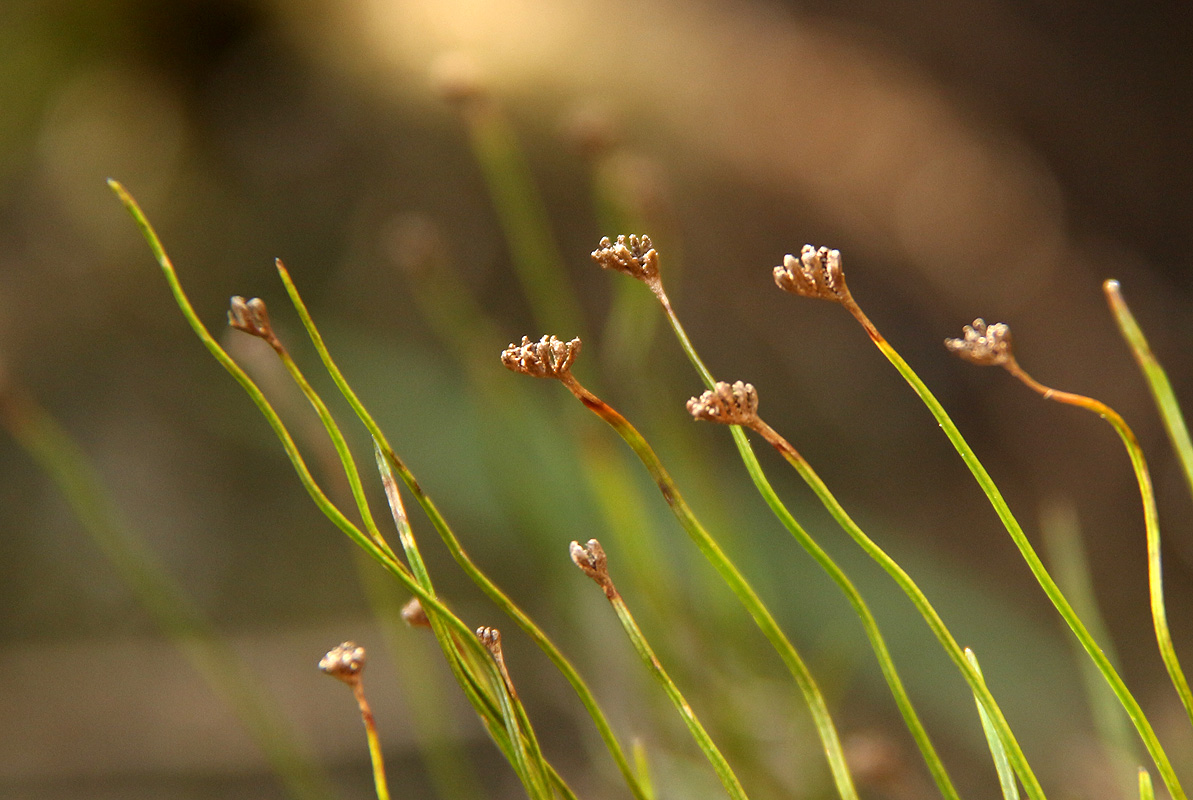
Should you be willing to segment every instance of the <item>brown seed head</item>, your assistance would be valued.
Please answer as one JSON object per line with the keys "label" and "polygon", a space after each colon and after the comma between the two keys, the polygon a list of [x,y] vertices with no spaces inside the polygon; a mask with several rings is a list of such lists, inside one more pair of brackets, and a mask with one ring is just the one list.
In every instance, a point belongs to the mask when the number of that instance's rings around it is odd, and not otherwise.
{"label": "brown seed head", "polygon": [[326,653],[319,663],[319,669],[328,674],[350,685],[359,682],[361,673],[366,663],[366,652],[364,648],[349,641],[341,644]]}
{"label": "brown seed head", "polygon": [[532,342],[524,336],[520,345],[511,344],[501,353],[501,362],[510,370],[535,377],[550,378],[560,378],[569,372],[581,348],[581,341],[578,337],[568,342],[563,342],[553,336],[544,336],[537,342]]}
{"label": "brown seed head", "polygon": [[232,296],[228,313],[229,326],[268,341],[273,341],[275,337],[270,322],[265,302],[259,298],[254,298],[247,300],[240,296]]}
{"label": "brown seed head", "polygon": [[487,95],[487,81],[476,61],[467,53],[458,51],[444,53],[435,59],[431,66],[430,73],[432,88],[447,102],[461,105],[482,99]]}
{"label": "brown seed head", "polygon": [[501,634],[499,630],[495,628],[487,626],[482,626],[477,628],[476,633],[482,643],[498,660],[502,660]]}
{"label": "brown seed head", "polygon": [[583,572],[598,583],[603,583],[607,578],[607,557],[598,540],[590,539],[586,545],[581,545],[576,541],[571,542],[569,548],[572,560]]}
{"label": "brown seed head", "polygon": [[970,325],[963,327],[963,338],[945,339],[945,345],[947,349],[976,364],[986,366],[1001,366],[1007,364],[1013,360],[1011,333],[1009,327],[1003,323],[988,325],[979,317]]}
{"label": "brown seed head", "polygon": [[687,409],[695,419],[717,422],[732,425],[748,425],[757,420],[758,397],[755,387],[751,384],[738,381],[731,385],[725,382],[717,382],[714,388],[688,400]]}
{"label": "brown seed head", "polygon": [[823,247],[817,248],[807,243],[801,250],[799,258],[789,254],[785,255],[783,265],[774,268],[774,279],[777,286],[785,291],[807,297],[815,297],[841,303],[851,299],[844,278],[840,251]]}
{"label": "brown seed head", "polygon": [[649,283],[658,279],[658,255],[648,235],[637,236],[633,235],[628,236],[619,235],[614,243],[607,237],[602,238],[597,249],[592,252],[591,257],[603,268],[618,271],[645,282]]}
{"label": "brown seed head", "polygon": [[401,615],[405,623],[411,627],[419,627],[430,628],[431,625],[424,609],[418,597],[411,598],[401,609]]}

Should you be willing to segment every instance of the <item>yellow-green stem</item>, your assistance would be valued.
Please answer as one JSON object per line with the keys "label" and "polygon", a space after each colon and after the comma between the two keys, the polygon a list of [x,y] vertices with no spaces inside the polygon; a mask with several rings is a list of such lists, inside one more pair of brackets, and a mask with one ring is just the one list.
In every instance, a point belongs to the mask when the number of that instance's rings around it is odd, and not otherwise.
{"label": "yellow-green stem", "polygon": [[1098,415],[1111,425],[1124,443],[1138,483],[1144,513],[1147,549],[1150,606],[1158,645],[1162,659],[1189,718],[1193,724],[1193,696],[1176,654],[1167,619],[1163,587],[1161,543],[1158,514],[1152,482],[1143,452],[1132,430],[1120,415],[1104,403],[1086,396],[1055,390],[1040,383],[1026,373],[1012,356],[1004,366],[1012,375],[1046,399],[1088,410]]}
{"label": "yellow-green stem", "polygon": [[982,489],[1043,590],[1080,642],[1128,713],[1174,800],[1186,800],[1186,796],[1168,758],[1144,712],[1045,567],[993,480],[943,407],[919,377],[879,332],[857,305],[851,301],[846,307],[862,326],[875,344],[910,385],[928,408]]}
{"label": "yellow-green stem", "polygon": [[695,516],[653,450],[637,430],[615,410],[587,390],[568,372],[560,380],[582,403],[613,427],[639,458],[658,486],[670,508],[702,553],[738,598],[788,668],[802,692],[809,707],[839,794],[849,800],[856,800],[857,796],[835,726],[831,719],[822,693],[803,660],[752,587]]}

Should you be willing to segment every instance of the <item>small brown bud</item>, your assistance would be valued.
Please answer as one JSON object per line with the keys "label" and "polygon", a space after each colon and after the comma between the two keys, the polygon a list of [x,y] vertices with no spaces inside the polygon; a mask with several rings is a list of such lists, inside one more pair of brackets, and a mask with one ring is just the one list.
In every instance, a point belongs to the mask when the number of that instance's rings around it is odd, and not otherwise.
{"label": "small brown bud", "polygon": [[799,258],[789,254],[785,255],[783,265],[774,268],[774,279],[777,286],[785,291],[807,297],[815,297],[841,303],[851,299],[843,273],[841,252],[837,250],[806,244],[801,250]]}
{"label": "small brown bud", "polygon": [[232,296],[228,313],[229,325],[236,329],[271,342],[275,340],[265,303],[261,298],[253,298],[246,301],[242,296]]}
{"label": "small brown bud", "polygon": [[586,545],[581,545],[576,541],[572,541],[569,547],[571,558],[576,565],[591,579],[604,589],[607,597],[613,599],[617,593],[608,574],[607,567],[607,557],[599,541],[591,538]]}
{"label": "small brown bud", "polygon": [[544,336],[537,342],[532,342],[524,336],[520,345],[510,344],[501,354],[501,363],[510,370],[535,377],[550,378],[560,378],[569,373],[572,366],[581,349],[581,341],[578,337],[568,342],[561,341],[553,336]]}
{"label": "small brown bud", "polygon": [[401,608],[401,616],[405,623],[411,627],[431,628],[429,619],[418,597],[414,596]]}
{"label": "small brown bud", "polygon": [[614,243],[607,237],[602,238],[597,249],[592,252],[591,257],[603,268],[618,271],[642,281],[649,283],[658,279],[658,255],[654,248],[649,236],[619,235]]}
{"label": "small brown bud", "polygon": [[364,648],[349,641],[341,644],[326,653],[319,663],[319,669],[326,673],[350,685],[358,683],[366,661],[366,652]]}
{"label": "small brown bud", "polygon": [[1012,343],[1009,326],[1003,323],[987,325],[983,319],[979,318],[974,320],[973,324],[964,326],[963,331],[963,338],[945,339],[946,348],[967,360],[982,366],[1000,366],[1008,364],[1013,360]]}
{"label": "small brown bud", "polygon": [[714,388],[688,400],[687,409],[695,419],[717,422],[732,425],[749,425],[757,420],[758,397],[755,387],[751,384],[738,381],[731,385],[725,382],[717,382]]}

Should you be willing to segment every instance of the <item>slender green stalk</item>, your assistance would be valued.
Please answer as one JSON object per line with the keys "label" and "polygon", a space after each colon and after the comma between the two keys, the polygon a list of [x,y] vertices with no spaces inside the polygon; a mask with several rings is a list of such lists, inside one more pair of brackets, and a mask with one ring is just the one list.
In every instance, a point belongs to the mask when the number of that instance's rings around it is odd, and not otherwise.
{"label": "slender green stalk", "polygon": [[612,427],[638,456],[658,486],[670,508],[704,556],[710,562],[752,617],[764,635],[776,650],[796,681],[808,704],[839,794],[851,800],[857,797],[834,724],[831,719],[822,693],[803,660],[748,582],[694,515],[655,453],[638,431],[620,414],[582,386],[567,369],[555,376],[587,407]]}
{"label": "slender green stalk", "polygon": [[928,408],[973,475],[1021,553],[1033,575],[1113,690],[1135,726],[1174,800],[1185,800],[1186,796],[1168,758],[1144,712],[1045,567],[993,480],[943,407],[920,378],[881,334],[852,299],[847,297],[846,307],[862,326],[875,344],[904,378]]}
{"label": "slender green stalk", "polygon": [[[774,514],[845,595],[859,618],[897,705],[941,793],[948,798],[958,798],[958,794],[907,693],[869,606],[843,570],[812,538],[788,510],[772,487],[740,426],[730,425],[731,433],[747,471],[761,495]],[[617,269],[643,281],[657,298],[674,333],[689,360],[710,390],[715,387],[715,380],[699,356],[673,308],[658,273],[657,257],[648,240],[638,249],[649,250],[634,257],[638,267],[627,270],[605,258],[600,249],[593,255],[604,267]],[[785,454],[794,453],[800,463],[797,468],[806,479],[815,474],[788,443],[787,449],[777,448]],[[958,663],[964,672],[964,660],[954,642]],[[862,538],[885,557],[884,553],[862,534]],[[899,574],[907,578],[892,560],[886,558]],[[824,494],[821,499],[831,498],[821,481]],[[853,530],[860,534],[860,529],[852,525]],[[941,621],[939,628],[947,633]]]}
{"label": "slender green stalk", "polygon": [[535,188],[533,178],[508,120],[494,102],[487,98],[474,100],[464,110],[464,116],[476,160],[482,171],[506,238],[516,274],[526,295],[531,299],[531,308],[539,324],[550,330],[569,329],[579,324],[582,318],[581,310],[560,268],[563,259],[552,235],[545,204]]}
{"label": "slender green stalk", "polygon": [[348,640],[329,651],[319,662],[320,670],[346,684],[351,688],[364,724],[374,779],[375,794],[379,800],[390,800],[382,751],[373,713],[366,697],[363,686],[363,671],[366,664],[366,652],[364,648]]}
{"label": "slender green stalk", "polygon": [[1154,398],[1171,441],[1184,470],[1191,492],[1193,492],[1193,444],[1183,415],[1169,379],[1151,349],[1143,333],[1122,296],[1119,281],[1108,280],[1102,285],[1109,305],[1122,334],[1129,346],[1147,381],[1148,386]]}
{"label": "slender green stalk", "polygon": [[[1010,766],[1005,748],[1000,733],[987,712],[982,699],[975,694],[975,701],[981,720],[984,733],[999,777],[1001,790],[1004,800],[1020,800],[1014,772]],[[969,664],[980,677],[981,672],[978,660],[971,649],[965,648],[965,656]]]}
{"label": "slender green stalk", "polygon": [[287,270],[278,262],[278,271],[288,294],[323,363],[336,385],[373,438],[392,471],[401,478],[429,518],[453,557],[473,582],[534,641],[569,682],[592,719],[627,784],[638,800],[648,800],[642,788],[594,695],[571,663],[545,633],[498,587],[473,562],[437,507],[390,445],[384,434],[349,385],[328,350]]}
{"label": "slender green stalk", "polygon": [[608,574],[606,557],[603,549],[597,539],[591,539],[584,547],[574,540],[571,544],[571,555],[574,562],[603,589],[631,643],[647,667],[663,687],[666,694],[676,708],[696,743],[710,763],[730,797],[736,800],[748,800],[745,792],[734,772],[702,724],[676,684],[665,670]]}
{"label": "slender green stalk", "polygon": [[[442,616],[451,630],[451,640],[439,640],[451,663],[451,652],[460,649],[489,667],[481,671],[470,670],[458,676],[464,690],[496,742],[511,762],[515,762],[511,743],[500,733],[503,719],[513,718],[496,711],[485,700],[486,694],[479,676],[484,675],[500,687],[502,679],[488,652],[469,628],[415,579],[407,568],[382,549],[373,539],[358,528],[331,502],[312,476],[290,433],[257,385],[222,348],[199,319],[178,280],[176,273],[155,232],[132,196],[117,182],[110,179],[109,184],[136,222],[161,268],[177,304],[197,336],[221,366],[225,368],[249,395],[279,439],[301,482],[320,510],[346,535],[379,563],[419,600],[429,617]],[[525,774],[519,771],[519,777],[525,781]]]}
{"label": "slender green stalk", "polygon": [[1146,769],[1140,767],[1138,771],[1138,783],[1140,800],[1155,800],[1155,795],[1150,774]]}
{"label": "slender green stalk", "polygon": [[[902,567],[860,529],[811,466],[794,447],[755,414],[748,425],[757,432],[788,461],[811,488],[837,522],[865,552],[891,576],[917,609],[982,704],[991,721],[1007,744],[1010,759],[1021,778],[1030,798],[1043,798],[1043,791],[999,706],[980,675],[965,657],[962,648],[921,589]],[[788,521],[789,514],[779,502],[781,520],[791,529],[799,526],[794,520]],[[878,657],[885,674],[890,658],[883,645]],[[929,757],[938,758],[928,743],[928,749],[921,748],[930,768],[935,767]],[[877,639],[874,650],[879,651],[880,636],[875,629],[872,639]],[[802,545],[808,535],[800,529],[803,536],[796,534]],[[893,683],[898,680],[897,674],[887,680]],[[869,612],[864,616],[859,612],[865,624]],[[943,770],[937,759],[936,766]],[[913,736],[918,732],[912,727]]]}
{"label": "slender green stalk", "polygon": [[249,674],[229,644],[121,518],[101,484],[101,480],[76,442],[46,411],[27,399],[11,396],[0,399],[0,421],[61,490],[86,531],[151,618],[237,716],[259,747],[290,795],[301,800],[320,800],[335,796],[328,779],[310,752],[299,740],[265,688]]}
{"label": "slender green stalk", "polygon": [[[1046,506],[1041,517],[1041,531],[1047,560],[1058,583],[1095,638],[1104,644],[1103,648],[1110,662],[1118,668],[1120,662],[1097,602],[1092,577],[1082,543],[1076,511],[1068,503],[1054,502]],[[1134,793],[1135,776],[1127,769],[1138,763],[1137,739],[1128,719],[1122,713],[1117,699],[1108,691],[1101,674],[1077,643],[1072,641],[1085,692],[1097,732],[1116,777],[1120,777],[1124,796]]]}
{"label": "slender green stalk", "polygon": [[1133,431],[1119,414],[1102,402],[1086,396],[1055,390],[1041,384],[1024,371],[1012,355],[1008,354],[1002,366],[1015,377],[1046,399],[1082,408],[1097,414],[1112,426],[1126,447],[1138,484],[1144,512],[1147,547],[1150,604],[1157,641],[1162,659],[1189,718],[1193,724],[1193,696],[1176,654],[1167,620],[1163,588],[1161,544],[1158,514],[1152,482],[1143,452]]}

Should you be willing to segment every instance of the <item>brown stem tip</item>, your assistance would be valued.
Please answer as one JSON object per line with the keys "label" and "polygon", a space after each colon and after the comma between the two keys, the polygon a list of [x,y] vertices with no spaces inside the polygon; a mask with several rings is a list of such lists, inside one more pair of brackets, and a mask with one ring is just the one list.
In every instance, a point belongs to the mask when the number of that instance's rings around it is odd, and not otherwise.
{"label": "brown stem tip", "polygon": [[581,341],[578,337],[568,342],[561,341],[553,336],[544,336],[537,342],[532,342],[524,336],[520,345],[510,344],[501,354],[501,363],[512,371],[535,377],[548,378],[561,378],[569,372],[581,348]]}
{"label": "brown stem tip", "polygon": [[254,298],[247,300],[240,296],[233,296],[230,301],[230,308],[228,312],[228,320],[231,327],[270,342],[275,341],[265,302],[259,298]]}
{"label": "brown stem tip", "polygon": [[615,242],[611,242],[607,236],[600,240],[598,248],[591,253],[592,258],[603,268],[617,271],[648,283],[658,280],[658,255],[649,237],[645,234],[640,237],[635,235],[625,236],[620,234]]}
{"label": "brown stem tip", "polygon": [[850,301],[851,297],[844,278],[841,254],[839,250],[805,244],[798,258],[791,254],[785,255],[783,265],[775,267],[773,271],[775,283],[782,290],[802,296],[819,298],[841,303]]}
{"label": "brown stem tip", "polygon": [[572,560],[588,577],[602,587],[607,597],[613,599],[617,594],[607,570],[607,557],[599,541],[591,538],[586,545],[581,545],[576,541],[572,541],[569,548]]}
{"label": "brown stem tip", "polygon": [[350,685],[359,683],[361,674],[366,663],[366,650],[353,642],[349,641],[341,644],[326,653],[317,666],[320,670]]}
{"label": "brown stem tip", "polygon": [[758,397],[755,387],[751,384],[738,381],[731,385],[725,382],[717,382],[714,388],[688,400],[686,405],[689,412],[695,419],[716,422],[729,425],[750,425],[757,421]]}
{"label": "brown stem tip", "polygon": [[1004,366],[1013,361],[1012,342],[1009,326],[1003,323],[988,325],[980,318],[963,328],[963,338],[945,339],[945,346],[950,351],[973,363],[984,366]]}

